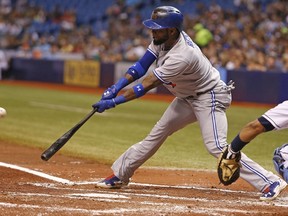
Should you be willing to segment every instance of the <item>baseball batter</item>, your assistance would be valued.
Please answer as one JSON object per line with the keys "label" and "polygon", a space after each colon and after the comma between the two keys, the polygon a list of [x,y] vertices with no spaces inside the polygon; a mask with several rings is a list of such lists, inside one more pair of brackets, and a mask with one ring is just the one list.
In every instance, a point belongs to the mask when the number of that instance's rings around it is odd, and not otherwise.
{"label": "baseball batter", "polygon": [[[226,156],[229,158],[233,157],[236,154],[247,144],[260,134],[264,132],[275,130],[280,130],[288,128],[288,101],[284,101],[276,106],[277,107],[272,108],[267,111],[260,117],[249,123],[243,127],[239,133],[233,140],[229,146],[228,149],[229,154]],[[284,176],[283,169],[285,166],[287,169],[288,165],[286,161],[286,163],[283,162],[287,160],[285,153],[288,149],[283,146],[282,148],[278,148],[275,150],[273,160],[276,171],[283,177]],[[265,193],[261,199],[267,200],[267,199],[271,200],[277,197],[280,192],[287,186],[287,183],[282,180],[273,183],[265,189],[270,193]],[[288,173],[286,170],[284,179],[287,181],[288,177]],[[242,165],[246,166],[246,162],[242,161]]]}
{"label": "baseball batter", "polygon": [[[233,89],[233,85],[226,85],[220,78],[219,72],[213,67],[209,61],[191,39],[183,30],[183,15],[178,9],[170,6],[162,6],[155,9],[152,13],[151,19],[146,20],[142,23],[152,31],[153,40],[147,50],[143,57],[128,69],[124,77],[104,92],[101,100],[92,106],[100,113],[115,106],[140,97],[150,90],[160,85],[164,85],[175,97],[160,119],[155,125],[149,134],[141,141],[133,145],[116,160],[112,166],[113,173],[114,174],[96,184],[99,187],[110,188],[119,188],[128,184],[130,179],[137,168],[150,158],[170,135],[189,124],[198,122],[200,126],[204,143],[207,149],[213,156],[218,157],[224,147],[227,146],[226,138],[227,134],[227,127],[226,110],[229,106],[231,102],[231,89]],[[241,177],[247,181],[260,191],[265,193],[264,189],[274,182],[279,180],[279,177],[261,167],[243,154],[242,158],[243,164],[241,171]],[[125,86],[146,74],[146,76],[141,83],[137,84],[123,93],[122,95],[117,96],[118,92]],[[156,61],[156,69],[146,73],[151,64]]]}

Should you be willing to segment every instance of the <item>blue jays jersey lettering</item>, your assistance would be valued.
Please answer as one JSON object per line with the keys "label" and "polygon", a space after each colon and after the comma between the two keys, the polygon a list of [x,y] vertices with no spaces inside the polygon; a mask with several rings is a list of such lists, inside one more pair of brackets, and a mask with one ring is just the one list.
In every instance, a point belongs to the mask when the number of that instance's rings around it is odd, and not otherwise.
{"label": "blue jays jersey lettering", "polygon": [[155,76],[167,85],[167,89],[173,94],[178,97],[183,98],[193,95],[195,95],[199,92],[206,92],[213,88],[219,82],[220,78],[219,72],[214,68],[208,60],[202,53],[198,46],[194,46],[193,42],[185,32],[181,32],[180,36],[178,41],[172,49],[167,51],[163,51],[163,45],[157,46],[151,43],[148,49],[153,51],[158,57],[156,63],[156,68],[154,71]]}

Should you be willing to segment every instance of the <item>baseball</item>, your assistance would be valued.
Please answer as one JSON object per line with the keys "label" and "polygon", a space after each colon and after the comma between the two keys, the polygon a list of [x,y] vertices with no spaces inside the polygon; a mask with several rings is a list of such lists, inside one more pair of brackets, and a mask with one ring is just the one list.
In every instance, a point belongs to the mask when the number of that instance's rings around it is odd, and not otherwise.
{"label": "baseball", "polygon": [[0,118],[1,118],[5,117],[7,113],[5,109],[1,107],[0,108]]}

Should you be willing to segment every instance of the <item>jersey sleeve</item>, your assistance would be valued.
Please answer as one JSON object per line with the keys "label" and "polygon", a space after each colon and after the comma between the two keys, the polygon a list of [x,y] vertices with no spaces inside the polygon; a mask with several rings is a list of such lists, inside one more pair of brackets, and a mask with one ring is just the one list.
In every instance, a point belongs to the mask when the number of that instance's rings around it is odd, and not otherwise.
{"label": "jersey sleeve", "polygon": [[153,54],[156,58],[158,58],[160,50],[161,50],[161,47],[153,44],[153,40],[148,47],[147,50],[148,51]]}

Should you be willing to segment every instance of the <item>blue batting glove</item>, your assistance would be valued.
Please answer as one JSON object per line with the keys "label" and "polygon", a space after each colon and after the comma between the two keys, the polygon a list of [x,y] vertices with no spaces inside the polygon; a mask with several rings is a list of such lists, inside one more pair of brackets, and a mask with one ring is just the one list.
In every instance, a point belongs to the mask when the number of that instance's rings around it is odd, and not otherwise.
{"label": "blue batting glove", "polygon": [[111,99],[116,97],[119,91],[127,85],[129,84],[129,82],[125,77],[121,77],[123,78],[120,78],[118,82],[110,87],[107,90],[106,89],[102,95],[102,99],[104,100]]}
{"label": "blue batting glove", "polygon": [[104,100],[111,99],[116,97],[118,93],[118,89],[117,89],[116,85],[112,85],[112,86],[105,90],[103,94],[102,93],[102,98],[100,99]]}
{"label": "blue batting glove", "polygon": [[100,101],[92,105],[93,108],[98,110],[96,111],[100,113],[101,113],[108,109],[113,108],[116,106],[115,100],[113,99],[103,100],[101,99]]}

